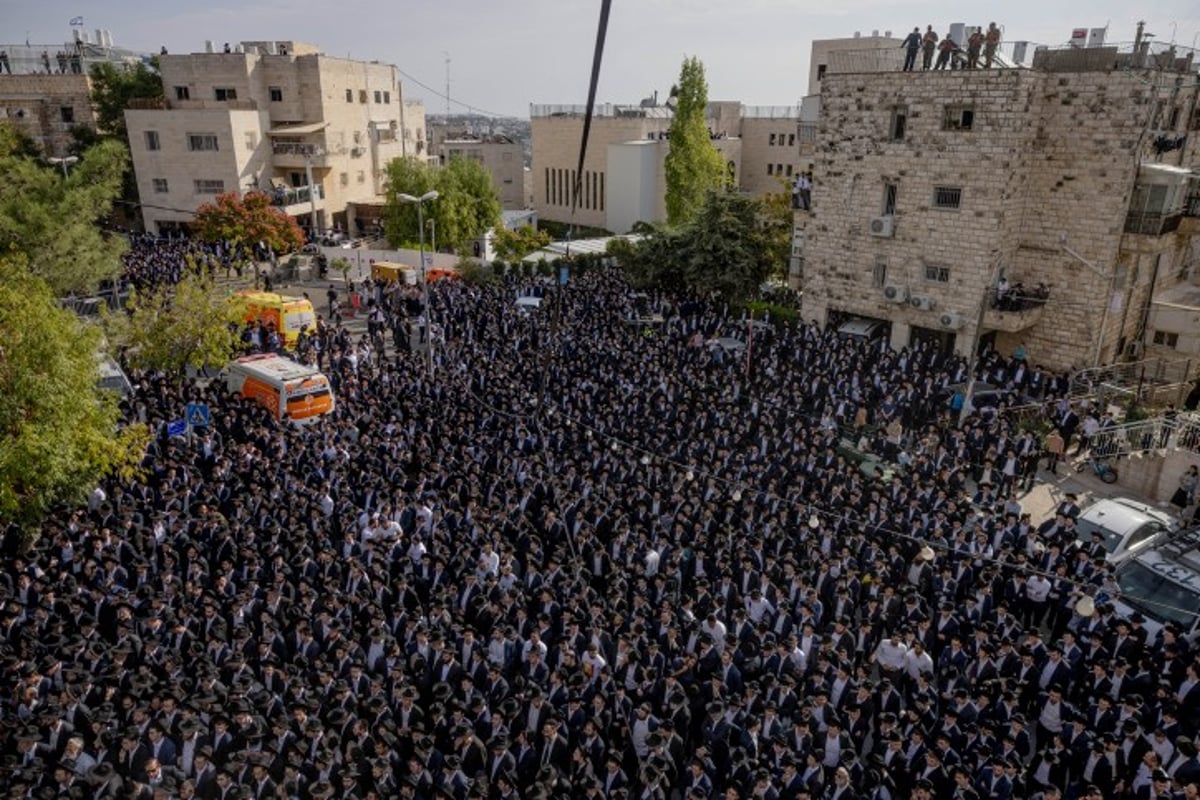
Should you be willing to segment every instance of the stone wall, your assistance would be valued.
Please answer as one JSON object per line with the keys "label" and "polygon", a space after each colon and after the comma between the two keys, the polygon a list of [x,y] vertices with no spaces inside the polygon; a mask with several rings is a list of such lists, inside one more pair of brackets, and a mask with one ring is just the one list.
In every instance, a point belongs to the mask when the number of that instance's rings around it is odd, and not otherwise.
{"label": "stone wall", "polygon": [[0,74],[0,122],[6,122],[34,140],[42,152],[48,156],[61,157],[66,155],[73,142],[70,130],[75,125],[95,129],[96,123],[90,99],[90,81],[86,75],[66,74]]}

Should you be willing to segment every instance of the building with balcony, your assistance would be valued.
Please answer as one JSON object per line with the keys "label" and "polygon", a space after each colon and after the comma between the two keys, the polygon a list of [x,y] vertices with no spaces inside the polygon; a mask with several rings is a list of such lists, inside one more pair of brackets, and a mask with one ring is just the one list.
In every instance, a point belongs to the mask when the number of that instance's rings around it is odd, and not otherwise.
{"label": "building with balcony", "polygon": [[[820,79],[820,117],[811,212],[798,212],[793,264],[803,264],[803,317],[831,324],[850,316],[885,320],[895,347],[926,341],[967,355],[976,344],[1008,354],[1022,344],[1036,362],[1060,370],[1137,356],[1153,337],[1154,297],[1196,270],[1195,219],[1200,143],[1200,86],[1187,48],[1153,49],[1143,40],[1133,44],[1036,50],[1028,67],[1011,55],[993,69],[900,72],[900,55],[871,50],[829,51]],[[996,303],[1000,280],[1023,296],[1023,302]],[[1043,301],[1029,302],[1039,285],[1049,292]]]}
{"label": "building with balcony", "polygon": [[199,206],[221,192],[265,190],[304,227],[324,231],[338,229],[357,236],[359,222],[346,210],[354,204],[381,204],[387,163],[394,158],[427,154],[423,105],[406,100],[394,66],[325,56],[313,45],[290,41],[245,42],[219,53],[209,42],[204,53],[159,56],[165,96],[161,102],[139,103],[125,113],[146,229],[154,233],[187,226]]}
{"label": "building with balcony", "polygon": [[[594,112],[575,211],[572,218],[572,187],[575,181],[585,106],[531,105],[533,205],[541,218],[626,233],[634,222],[657,222],[665,218],[665,161],[673,112],[671,105],[659,105],[656,98],[649,98],[636,106],[599,104]],[[790,190],[791,182],[811,164],[816,132],[815,120],[806,118],[801,106],[745,106],[736,101],[711,101],[705,114],[712,141],[724,158],[733,182],[743,191],[757,195]]]}

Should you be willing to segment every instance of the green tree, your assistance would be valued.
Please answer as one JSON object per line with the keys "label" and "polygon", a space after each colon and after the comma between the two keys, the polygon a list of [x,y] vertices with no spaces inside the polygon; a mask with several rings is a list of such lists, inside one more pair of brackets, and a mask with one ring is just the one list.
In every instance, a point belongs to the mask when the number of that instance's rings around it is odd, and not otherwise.
{"label": "green tree", "polygon": [[728,181],[723,157],[711,141],[705,118],[708,101],[708,90],[703,64],[695,57],[684,59],[675,97],[675,109],[669,133],[669,149],[665,162],[667,222],[671,225],[683,225],[692,221],[709,191],[720,189]]}
{"label": "green tree", "polygon": [[498,258],[506,260],[518,260],[531,253],[548,246],[552,241],[549,233],[535,229],[532,225],[523,225],[514,230],[502,228],[496,230],[493,239],[493,248]]}
{"label": "green tree", "polygon": [[203,204],[197,209],[193,228],[199,238],[210,243],[226,242],[238,257],[249,259],[255,245],[262,242],[278,254],[299,251],[304,243],[304,235],[298,224],[279,209],[271,205],[271,198],[265,192],[253,191],[242,195],[232,192],[219,195],[214,202]]}
{"label": "green tree", "polygon": [[100,478],[113,474],[131,476],[144,454],[149,432],[142,425],[116,429],[119,417],[116,397],[96,387],[99,376],[98,354],[101,340],[98,329],[58,306],[49,284],[33,275],[20,256],[0,257],[0,398],[0,521],[30,528],[56,503],[81,501]]}
{"label": "green tree", "polygon": [[123,141],[127,141],[127,129],[125,121],[125,111],[134,100],[161,100],[163,96],[163,85],[157,66],[140,62],[132,66],[114,64],[110,62],[99,62],[92,65],[89,74],[91,81],[91,98],[96,117],[97,128],[102,133]]}
{"label": "green tree", "polygon": [[162,370],[177,377],[183,377],[188,367],[199,369],[225,365],[236,353],[239,345],[238,316],[235,308],[217,293],[211,279],[203,271],[193,268],[174,286],[164,286],[143,293],[135,292],[128,301],[128,317],[111,319],[110,337],[128,348],[130,362],[140,368]]}
{"label": "green tree", "polygon": [[87,149],[65,177],[59,167],[48,165],[23,153],[19,140],[7,126],[0,126],[0,183],[5,189],[0,195],[0,256],[22,254],[31,272],[48,283],[52,292],[59,295],[71,292],[92,294],[101,280],[116,277],[121,270],[120,257],[126,246],[123,238],[106,235],[96,223],[108,214],[120,190],[128,153],[119,142],[102,141]]}
{"label": "green tree", "polygon": [[775,256],[774,245],[766,223],[763,203],[758,199],[723,192],[709,191],[693,222],[685,227],[664,229],[651,234],[636,245],[622,263],[636,285],[684,288],[733,301],[744,300],[754,296],[762,282],[771,274]]}
{"label": "green tree", "polygon": [[418,212],[415,204],[401,202],[399,195],[404,194],[419,197],[432,190],[439,192],[437,199],[424,203],[423,214],[427,225],[433,220],[438,241],[446,249],[460,250],[470,242],[499,224],[501,205],[490,175],[479,162],[472,159],[454,158],[445,167],[433,167],[414,158],[393,159],[389,164],[384,215],[384,234],[393,247],[419,241]]}

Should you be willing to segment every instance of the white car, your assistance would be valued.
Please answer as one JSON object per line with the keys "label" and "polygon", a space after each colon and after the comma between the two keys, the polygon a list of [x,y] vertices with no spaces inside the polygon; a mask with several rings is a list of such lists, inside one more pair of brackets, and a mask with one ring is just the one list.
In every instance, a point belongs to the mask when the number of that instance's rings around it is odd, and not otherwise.
{"label": "white car", "polygon": [[1099,534],[1101,543],[1107,554],[1107,560],[1111,562],[1123,561],[1134,553],[1150,544],[1160,533],[1176,531],[1180,525],[1171,515],[1131,498],[1113,498],[1100,500],[1086,508],[1075,522],[1080,544],[1089,544],[1093,534]]}

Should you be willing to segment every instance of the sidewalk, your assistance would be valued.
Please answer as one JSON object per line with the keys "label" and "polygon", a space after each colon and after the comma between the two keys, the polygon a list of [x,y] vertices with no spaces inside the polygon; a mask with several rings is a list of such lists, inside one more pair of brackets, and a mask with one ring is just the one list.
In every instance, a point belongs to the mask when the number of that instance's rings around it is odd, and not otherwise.
{"label": "sidewalk", "polygon": [[[1117,483],[1106,484],[1090,469],[1085,468],[1084,472],[1076,472],[1076,464],[1080,463],[1081,458],[1072,458],[1058,464],[1057,475],[1044,470],[1039,470],[1036,483],[1031,491],[1017,497],[1024,511],[1030,514],[1035,525],[1053,516],[1058,504],[1064,500],[1067,494],[1077,494],[1080,508],[1085,508],[1097,500],[1118,497],[1130,497],[1167,511],[1172,511],[1168,504],[1159,502],[1154,498],[1142,497]],[[1113,465],[1118,471],[1137,468],[1137,459],[1122,458]]]}

